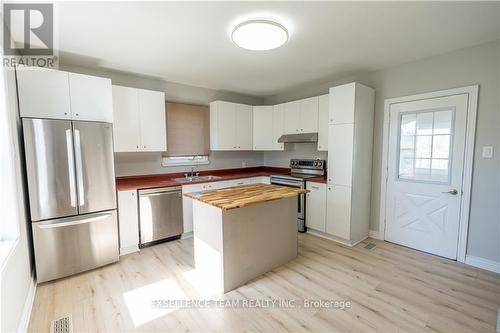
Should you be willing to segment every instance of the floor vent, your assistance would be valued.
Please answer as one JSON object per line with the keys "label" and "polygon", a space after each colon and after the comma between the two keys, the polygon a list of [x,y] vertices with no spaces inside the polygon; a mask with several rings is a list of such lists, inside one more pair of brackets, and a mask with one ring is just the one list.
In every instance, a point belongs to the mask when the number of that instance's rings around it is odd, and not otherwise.
{"label": "floor vent", "polygon": [[71,314],[52,321],[51,324],[50,329],[50,333],[72,333],[73,331]]}
{"label": "floor vent", "polygon": [[374,243],[370,243],[366,245],[365,244],[364,249],[371,250],[376,247],[376,244]]}

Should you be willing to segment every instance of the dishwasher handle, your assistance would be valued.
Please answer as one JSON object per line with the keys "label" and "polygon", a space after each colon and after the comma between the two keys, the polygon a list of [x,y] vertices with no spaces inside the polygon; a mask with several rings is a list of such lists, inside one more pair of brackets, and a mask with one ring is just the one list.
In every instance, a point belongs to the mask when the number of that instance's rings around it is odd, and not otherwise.
{"label": "dishwasher handle", "polygon": [[160,188],[143,190],[139,190],[139,196],[149,196],[147,197],[159,195],[176,192],[182,192],[182,187],[170,187],[166,188]]}

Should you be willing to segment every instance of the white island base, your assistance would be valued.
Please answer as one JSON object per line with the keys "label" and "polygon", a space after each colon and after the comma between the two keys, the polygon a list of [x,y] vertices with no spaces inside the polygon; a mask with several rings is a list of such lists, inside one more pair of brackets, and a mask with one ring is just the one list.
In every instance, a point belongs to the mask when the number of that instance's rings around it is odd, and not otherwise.
{"label": "white island base", "polygon": [[295,196],[250,205],[239,208],[226,210],[193,199],[194,256],[196,275],[203,280],[203,284],[211,291],[215,293],[226,293],[273,269],[278,267],[296,258],[298,249],[297,218],[297,197]]}

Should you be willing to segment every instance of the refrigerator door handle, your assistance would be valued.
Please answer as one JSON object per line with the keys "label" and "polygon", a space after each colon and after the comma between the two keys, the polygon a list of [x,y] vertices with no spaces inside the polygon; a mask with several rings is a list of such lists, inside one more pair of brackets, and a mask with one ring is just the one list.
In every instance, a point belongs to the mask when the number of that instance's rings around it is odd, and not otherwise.
{"label": "refrigerator door handle", "polygon": [[67,226],[83,224],[88,223],[95,222],[108,219],[112,214],[108,213],[106,214],[100,215],[85,219],[80,219],[72,221],[67,221],[56,223],[39,224],[38,227],[42,229],[47,229],[63,227]]}
{"label": "refrigerator door handle", "polygon": [[70,194],[70,203],[71,207],[76,207],[76,189],[75,170],[74,161],[73,142],[73,138],[71,129],[67,129],[65,132],[66,136],[67,159],[68,169],[69,180]]}
{"label": "refrigerator door handle", "polygon": [[83,206],[85,204],[85,200],[83,174],[82,158],[81,151],[81,147],[80,132],[78,129],[74,129],[75,151],[76,165],[78,192],[78,196],[79,206]]}

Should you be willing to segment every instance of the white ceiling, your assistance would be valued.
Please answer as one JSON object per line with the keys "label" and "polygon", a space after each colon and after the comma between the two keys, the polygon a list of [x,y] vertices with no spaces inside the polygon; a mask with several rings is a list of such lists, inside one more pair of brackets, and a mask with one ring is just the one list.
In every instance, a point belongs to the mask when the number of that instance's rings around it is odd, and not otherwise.
{"label": "white ceiling", "polygon": [[[268,96],[305,83],[337,75],[345,75],[380,69],[411,61],[494,40],[500,38],[500,2],[313,2],[196,2],[142,2],[72,3],[58,3],[57,13],[61,61],[68,64],[97,66],[158,77],[174,82],[259,96]],[[258,52],[241,49],[232,43],[229,36],[231,28],[245,18],[268,17],[278,20],[288,28],[290,33],[289,42],[279,49]]]}

